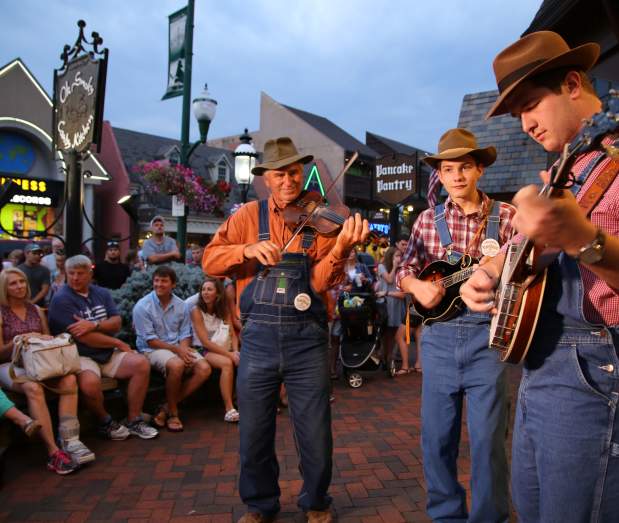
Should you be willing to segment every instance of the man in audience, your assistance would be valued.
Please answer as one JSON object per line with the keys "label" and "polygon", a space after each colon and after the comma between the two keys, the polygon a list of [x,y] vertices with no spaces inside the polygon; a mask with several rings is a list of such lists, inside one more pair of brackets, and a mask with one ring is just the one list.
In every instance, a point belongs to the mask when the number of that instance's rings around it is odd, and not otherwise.
{"label": "man in audience", "polygon": [[[131,434],[147,440],[156,437],[159,432],[142,421],[141,413],[150,378],[150,366],[146,359],[133,351],[129,345],[115,336],[121,327],[121,318],[108,290],[92,284],[92,263],[86,255],[77,255],[67,259],[65,263],[67,282],[53,296],[49,309],[49,326],[53,335],[68,331],[76,341],[80,357],[81,371],[78,376],[78,381],[81,397],[100,422],[98,431],[101,436],[113,440],[124,440]],[[124,380],[128,380],[127,389],[128,415],[126,426],[114,421],[105,409],[101,381],[102,376]]]}
{"label": "man in audience", "polygon": [[191,261],[187,265],[201,267],[202,263],[202,259],[204,248],[198,244],[194,243],[191,247]]}
{"label": "man in audience", "polygon": [[181,256],[175,240],[164,233],[165,223],[163,216],[158,215],[153,217],[150,223],[152,233],[152,237],[148,239],[143,243],[142,250],[142,258],[150,265],[155,265],[180,260]]}
{"label": "man in audience", "polygon": [[110,289],[117,289],[122,286],[130,274],[130,270],[127,264],[121,263],[120,254],[120,249],[118,241],[112,240],[107,243],[107,247],[104,260],[96,265],[94,271],[94,278],[98,285]]}
{"label": "man in audience", "polygon": [[[167,427],[168,431],[177,432],[184,430],[178,414],[178,403],[196,391],[210,375],[211,368],[204,358],[191,347],[192,336],[189,310],[184,301],[173,294],[177,279],[175,271],[167,266],[160,266],[153,272],[153,291],[138,301],[133,310],[133,322],[137,337],[137,349],[148,358],[153,367],[166,378],[166,402],[152,421],[159,427]],[[190,374],[189,378],[183,382],[183,374]]]}
{"label": "man in audience", "polygon": [[36,305],[41,306],[45,306],[46,297],[50,287],[51,274],[49,269],[41,264],[41,259],[43,255],[42,247],[35,243],[30,243],[24,248],[25,256],[25,262],[17,266],[26,275],[31,291],[31,302]]}
{"label": "man in audience", "polygon": [[50,273],[54,273],[57,268],[55,254],[64,254],[64,245],[63,241],[59,238],[54,237],[51,244],[52,252],[43,256],[41,261],[42,265],[49,269]]}

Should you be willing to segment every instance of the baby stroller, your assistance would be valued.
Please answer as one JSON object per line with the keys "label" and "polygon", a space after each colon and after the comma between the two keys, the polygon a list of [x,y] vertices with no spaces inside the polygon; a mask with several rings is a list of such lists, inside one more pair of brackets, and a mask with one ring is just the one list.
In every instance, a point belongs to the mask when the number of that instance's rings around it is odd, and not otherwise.
{"label": "baby stroller", "polygon": [[379,349],[382,329],[382,319],[377,306],[375,297],[372,292],[358,292],[342,293],[338,300],[338,308],[342,330],[340,342],[340,358],[346,379],[350,387],[355,388],[361,387],[363,383],[362,371],[375,371],[381,368],[381,360],[377,354]]}

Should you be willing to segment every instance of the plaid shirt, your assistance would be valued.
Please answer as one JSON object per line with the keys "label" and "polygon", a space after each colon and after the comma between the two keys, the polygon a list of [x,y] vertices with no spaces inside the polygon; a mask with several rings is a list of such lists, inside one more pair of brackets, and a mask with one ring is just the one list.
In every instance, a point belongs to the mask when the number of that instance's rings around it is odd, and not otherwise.
{"label": "plaid shirt", "polygon": [[[397,274],[397,284],[400,289],[400,281],[407,276],[416,276],[428,265],[435,260],[447,260],[447,252],[440,242],[439,235],[434,222],[435,208],[429,208],[421,213],[414,225],[405,255],[403,264]],[[486,194],[480,191],[482,202],[479,210],[468,215],[454,202],[448,197],[445,203],[445,219],[452,237],[451,249],[463,253],[474,237],[487,211],[490,200]],[[511,238],[512,232],[511,220],[515,212],[515,208],[510,204],[496,201],[495,205],[500,205],[499,244],[503,244]],[[485,230],[471,247],[467,253],[476,258],[481,258],[480,246],[485,236]]]}

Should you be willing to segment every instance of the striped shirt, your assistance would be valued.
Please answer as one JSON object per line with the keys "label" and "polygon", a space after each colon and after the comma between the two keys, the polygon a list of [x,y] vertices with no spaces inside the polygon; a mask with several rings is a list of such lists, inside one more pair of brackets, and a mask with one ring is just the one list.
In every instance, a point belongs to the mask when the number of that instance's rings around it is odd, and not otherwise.
{"label": "striped shirt", "polygon": [[[447,259],[447,252],[440,242],[439,235],[434,222],[435,208],[429,208],[421,213],[415,222],[404,258],[403,264],[397,274],[397,283],[399,289],[401,280],[408,276],[417,276],[426,266],[435,261]],[[448,197],[445,203],[445,217],[453,242],[450,249],[463,253],[472,241],[488,209],[490,200],[486,194],[479,190],[482,200],[480,208],[467,216],[460,207]],[[503,244],[511,238],[512,234],[511,220],[516,211],[512,205],[502,202],[494,202],[500,205],[499,218],[499,244]],[[475,258],[481,258],[480,246],[486,235],[483,231],[473,245],[470,245],[468,253]]]}

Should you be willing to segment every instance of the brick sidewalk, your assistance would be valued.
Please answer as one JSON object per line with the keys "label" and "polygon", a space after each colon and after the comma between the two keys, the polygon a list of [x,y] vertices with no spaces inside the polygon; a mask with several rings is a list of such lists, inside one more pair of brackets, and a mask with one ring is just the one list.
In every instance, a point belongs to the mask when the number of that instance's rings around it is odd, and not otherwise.
{"label": "brick sidewalk", "polygon": [[[186,430],[179,434],[163,433],[155,440],[143,441],[132,438],[123,442],[99,441],[90,431],[82,438],[96,452],[97,462],[75,473],[62,478],[44,469],[45,456],[41,445],[23,445],[11,450],[4,475],[5,485],[0,494],[0,520],[12,521],[121,522],[197,521],[224,523],[234,522],[245,512],[238,495],[238,427],[223,422],[223,411],[218,401],[209,401],[206,409],[193,405],[181,412]],[[389,379],[382,373],[373,373],[361,389],[353,390],[339,382],[335,387],[336,401],[333,405],[334,459],[333,481],[330,491],[334,499],[334,507],[340,523],[389,523],[429,521],[424,511],[425,496],[420,447],[420,395],[421,375],[415,374]],[[295,504],[301,483],[288,416],[285,410],[278,418],[277,448],[281,467],[282,511],[277,521],[283,523],[305,521]],[[463,431],[460,465],[461,481],[468,486],[470,467],[466,431]],[[511,374],[512,399],[517,378],[517,368]]]}

